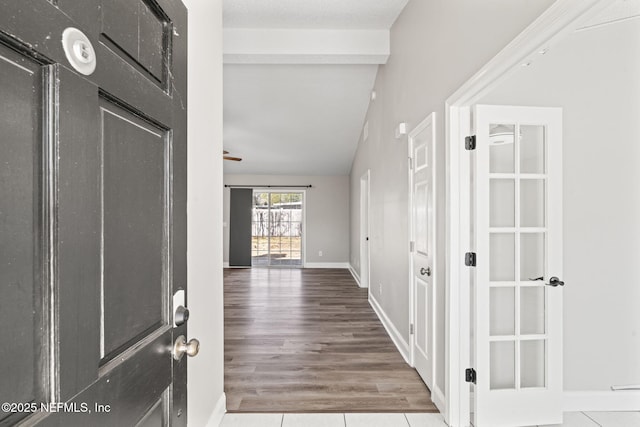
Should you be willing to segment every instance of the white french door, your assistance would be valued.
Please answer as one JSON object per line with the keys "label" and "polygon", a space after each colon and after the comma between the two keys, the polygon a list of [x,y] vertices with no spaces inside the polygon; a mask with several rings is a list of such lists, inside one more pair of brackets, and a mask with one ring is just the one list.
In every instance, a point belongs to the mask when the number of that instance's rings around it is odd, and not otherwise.
{"label": "white french door", "polygon": [[428,387],[434,391],[435,351],[435,317],[436,313],[435,294],[435,215],[434,202],[435,192],[434,155],[435,133],[435,113],[433,113],[414,129],[409,136],[409,148],[411,164],[409,181],[411,194],[410,200],[411,234],[411,283],[412,307],[411,322],[414,330],[411,340],[411,358],[414,366]]}
{"label": "white french door", "polygon": [[473,355],[476,375],[472,421],[476,427],[518,426],[561,423],[562,419],[562,259],[562,110],[555,108],[543,108],[479,105],[474,108],[475,148],[472,152],[472,226],[476,257],[475,277],[473,277],[472,334]]}

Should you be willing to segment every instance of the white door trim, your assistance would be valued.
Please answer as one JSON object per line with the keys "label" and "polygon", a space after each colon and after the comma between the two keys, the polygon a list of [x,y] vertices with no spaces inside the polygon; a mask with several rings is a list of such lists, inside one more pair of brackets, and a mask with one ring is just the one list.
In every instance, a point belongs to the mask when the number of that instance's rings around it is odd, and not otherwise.
{"label": "white door trim", "polygon": [[[370,210],[370,170],[368,170],[360,177],[360,263],[360,277],[359,286],[363,288],[370,288],[370,282]],[[369,242],[364,239],[369,237]],[[364,220],[366,215],[366,221]]]}
{"label": "white door trim", "polygon": [[469,294],[468,289],[469,275],[463,259],[470,246],[469,173],[469,160],[464,149],[464,137],[470,133],[470,107],[503,82],[522,65],[534,62],[540,53],[553,46],[580,27],[585,22],[611,4],[615,0],[558,0],[446,100],[445,106],[446,192],[446,280],[447,300],[446,345],[446,375],[447,403],[444,418],[451,427],[464,427],[470,425],[470,387],[464,382],[464,370],[470,366]]}

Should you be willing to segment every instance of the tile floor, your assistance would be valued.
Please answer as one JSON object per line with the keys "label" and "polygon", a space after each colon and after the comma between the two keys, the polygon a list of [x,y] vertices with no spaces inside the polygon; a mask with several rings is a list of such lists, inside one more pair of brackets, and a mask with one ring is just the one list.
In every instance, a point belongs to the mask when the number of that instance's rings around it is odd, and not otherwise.
{"label": "tile floor", "polygon": [[[447,427],[441,415],[430,413],[365,413],[350,413],[344,414],[338,413],[316,414],[246,414],[232,413],[225,415],[220,427]],[[545,426],[546,427],[640,427],[640,412],[576,412],[572,413],[565,413],[563,425]]]}

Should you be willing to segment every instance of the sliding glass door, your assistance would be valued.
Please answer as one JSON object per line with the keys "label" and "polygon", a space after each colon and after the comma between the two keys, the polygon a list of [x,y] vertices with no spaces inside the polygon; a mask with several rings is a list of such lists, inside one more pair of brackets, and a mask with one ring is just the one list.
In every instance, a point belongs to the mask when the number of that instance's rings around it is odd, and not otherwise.
{"label": "sliding glass door", "polygon": [[303,214],[304,192],[270,192],[254,190],[253,195],[252,224],[252,266],[277,266],[302,267],[303,253],[302,235],[303,231]]}

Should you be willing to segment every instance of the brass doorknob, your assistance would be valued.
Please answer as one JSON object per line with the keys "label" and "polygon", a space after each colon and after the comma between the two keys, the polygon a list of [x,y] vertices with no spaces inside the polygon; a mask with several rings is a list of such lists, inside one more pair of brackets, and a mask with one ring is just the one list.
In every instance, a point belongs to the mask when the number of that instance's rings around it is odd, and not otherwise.
{"label": "brass doorknob", "polygon": [[198,354],[200,345],[199,341],[196,339],[191,339],[188,343],[184,335],[180,335],[176,340],[173,349],[173,356],[175,360],[180,361],[186,353],[189,357],[193,357]]}

